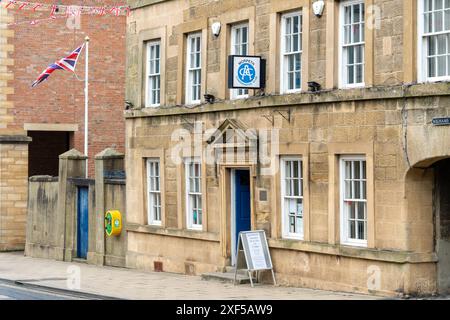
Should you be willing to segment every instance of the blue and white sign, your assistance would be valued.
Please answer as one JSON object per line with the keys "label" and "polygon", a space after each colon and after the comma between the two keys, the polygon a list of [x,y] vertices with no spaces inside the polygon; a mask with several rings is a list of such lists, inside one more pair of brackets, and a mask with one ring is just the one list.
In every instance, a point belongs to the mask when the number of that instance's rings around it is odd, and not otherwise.
{"label": "blue and white sign", "polygon": [[265,60],[261,59],[261,57],[251,56],[229,56],[229,87],[235,89],[259,89],[265,87]]}
{"label": "blue and white sign", "polygon": [[432,119],[432,124],[436,126],[450,126],[450,117],[445,117],[447,118],[436,118]]}

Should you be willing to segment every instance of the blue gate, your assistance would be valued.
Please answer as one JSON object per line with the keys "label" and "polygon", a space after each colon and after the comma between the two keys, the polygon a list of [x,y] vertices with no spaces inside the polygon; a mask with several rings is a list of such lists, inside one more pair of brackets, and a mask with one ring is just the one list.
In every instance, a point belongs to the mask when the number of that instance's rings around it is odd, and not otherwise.
{"label": "blue gate", "polygon": [[77,257],[79,258],[86,259],[88,250],[88,197],[89,191],[88,187],[78,187],[77,208]]}
{"label": "blue gate", "polygon": [[235,244],[237,249],[239,233],[243,231],[251,231],[251,220],[250,213],[251,209],[250,200],[250,172],[247,170],[236,170],[235,174],[235,225],[236,225],[234,237],[235,237]]}

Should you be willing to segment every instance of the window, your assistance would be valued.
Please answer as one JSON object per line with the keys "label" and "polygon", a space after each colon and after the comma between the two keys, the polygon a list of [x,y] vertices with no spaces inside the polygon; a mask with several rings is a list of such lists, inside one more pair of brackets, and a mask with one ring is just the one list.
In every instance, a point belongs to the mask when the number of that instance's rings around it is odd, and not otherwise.
{"label": "window", "polygon": [[367,246],[367,189],[366,166],[366,161],[364,157],[358,156],[341,157],[340,173],[341,177],[341,199],[340,203],[341,209],[341,243],[356,246]]}
{"label": "window", "polygon": [[282,200],[282,212],[283,216],[282,219],[283,237],[303,240],[304,236],[303,203],[303,164],[301,159],[297,158],[283,158],[281,162],[282,166],[281,172]]}
{"label": "window", "polygon": [[151,41],[147,43],[147,69],[146,96],[146,107],[154,107],[160,105],[160,61],[161,53],[160,51],[161,45],[160,41]]}
{"label": "window", "polygon": [[[248,37],[249,29],[248,24],[241,24],[237,25],[233,25],[231,29],[231,55],[248,55],[248,41],[249,43]],[[248,89],[232,89],[230,95],[232,99],[247,98],[248,96]]]}
{"label": "window", "polygon": [[147,167],[148,199],[148,225],[156,225],[160,226],[162,221],[161,216],[161,199],[160,176],[160,164],[159,160],[155,159],[147,159]]}
{"label": "window", "polygon": [[201,33],[196,33],[194,34],[189,34],[187,38],[187,64],[186,87],[186,104],[195,104],[200,103],[201,99]]}
{"label": "window", "polygon": [[365,60],[364,56],[365,52],[365,6],[363,1],[343,1],[341,7],[341,65],[341,74],[340,79],[342,87],[357,87],[364,86],[364,72]]}
{"label": "window", "polygon": [[280,84],[282,93],[287,93],[299,91],[301,90],[301,86],[302,78],[301,74],[302,66],[301,62],[302,56],[302,16],[300,12],[284,14],[281,20],[281,62],[280,66],[281,74],[281,80]]}
{"label": "window", "polygon": [[198,230],[202,230],[203,211],[202,206],[202,188],[201,167],[201,163],[194,161],[186,161],[185,169],[186,175],[186,197],[187,219],[187,225],[188,229]]}
{"label": "window", "polygon": [[425,81],[437,81],[450,80],[450,0],[419,0],[419,10],[420,14],[419,21],[419,33],[421,38],[420,51],[421,49],[419,70],[422,74],[421,78]]}

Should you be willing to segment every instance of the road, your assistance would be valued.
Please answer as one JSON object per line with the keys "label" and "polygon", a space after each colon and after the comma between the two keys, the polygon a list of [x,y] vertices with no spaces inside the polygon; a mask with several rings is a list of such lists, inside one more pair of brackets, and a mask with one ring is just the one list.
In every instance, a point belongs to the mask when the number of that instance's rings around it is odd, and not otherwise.
{"label": "road", "polygon": [[85,299],[76,295],[76,293],[72,294],[67,294],[36,288],[32,288],[18,284],[10,283],[6,283],[0,282],[0,300],[80,300]]}

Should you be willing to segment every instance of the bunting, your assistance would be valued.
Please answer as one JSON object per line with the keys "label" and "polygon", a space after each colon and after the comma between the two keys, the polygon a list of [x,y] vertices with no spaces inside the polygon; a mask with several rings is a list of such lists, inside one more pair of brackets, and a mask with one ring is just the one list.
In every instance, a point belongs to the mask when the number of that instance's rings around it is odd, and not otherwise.
{"label": "bunting", "polygon": [[126,5],[114,6],[87,6],[51,4],[12,0],[5,0],[7,1],[2,1],[0,5],[10,10],[16,10],[18,11],[27,10],[36,12],[37,10],[42,11],[50,11],[50,15],[52,16],[58,13],[58,15],[72,16],[87,15],[92,15],[103,16],[107,15],[114,16],[128,16],[130,13],[130,7]]}

